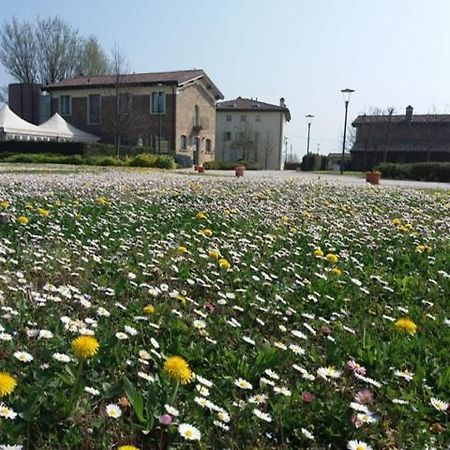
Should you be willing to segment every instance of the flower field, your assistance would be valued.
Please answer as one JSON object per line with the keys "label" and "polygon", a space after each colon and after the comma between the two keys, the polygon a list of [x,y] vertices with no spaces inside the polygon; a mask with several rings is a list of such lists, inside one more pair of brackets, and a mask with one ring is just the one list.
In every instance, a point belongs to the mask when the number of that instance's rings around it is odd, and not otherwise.
{"label": "flower field", "polygon": [[0,449],[266,449],[403,449],[448,449],[450,444],[450,194],[442,192],[340,185],[289,179],[231,179],[114,170],[95,174],[2,174],[0,188]]}

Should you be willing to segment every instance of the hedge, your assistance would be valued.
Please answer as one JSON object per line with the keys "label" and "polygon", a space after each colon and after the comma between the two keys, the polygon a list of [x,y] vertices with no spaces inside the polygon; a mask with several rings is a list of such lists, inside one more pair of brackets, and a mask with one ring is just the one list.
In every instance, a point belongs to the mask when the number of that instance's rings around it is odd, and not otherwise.
{"label": "hedge", "polygon": [[427,163],[399,164],[393,163],[382,163],[375,168],[382,173],[382,177],[387,178],[423,181],[450,182],[450,162],[431,162]]}
{"label": "hedge", "polygon": [[202,164],[208,170],[234,170],[238,166],[244,166],[248,170],[260,170],[263,168],[257,162],[251,161],[246,162],[242,161],[237,162],[223,161],[210,161]]}
{"label": "hedge", "polygon": [[5,154],[0,154],[0,162],[15,163],[36,163],[64,164],[81,165],[104,166],[122,166],[172,169],[177,168],[173,157],[166,155],[140,154],[130,158],[125,158],[119,159],[115,157],[101,155],[97,156],[85,155],[71,155],[44,153]]}
{"label": "hedge", "polygon": [[[46,154],[69,155],[111,156],[116,156],[116,149],[114,145],[97,143],[60,142],[54,141],[17,141],[0,141],[0,154],[34,154],[39,153]],[[128,146],[120,146],[120,156],[135,156],[144,153],[150,153],[155,150],[146,147]]]}

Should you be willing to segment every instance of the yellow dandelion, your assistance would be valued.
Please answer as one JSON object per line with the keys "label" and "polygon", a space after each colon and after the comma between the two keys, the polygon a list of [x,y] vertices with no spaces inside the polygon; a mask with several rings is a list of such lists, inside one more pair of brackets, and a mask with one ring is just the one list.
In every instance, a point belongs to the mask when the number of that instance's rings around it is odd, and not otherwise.
{"label": "yellow dandelion", "polygon": [[333,268],[331,271],[333,275],[340,276],[342,274],[342,270],[338,268]]}
{"label": "yellow dandelion", "polygon": [[417,325],[410,319],[405,317],[398,319],[395,323],[395,325],[398,330],[406,332],[412,335],[416,334],[417,329]]}
{"label": "yellow dandelion", "polygon": [[105,197],[101,196],[102,197],[99,197],[95,200],[98,205],[103,206],[108,205],[109,202],[107,201]]}
{"label": "yellow dandelion", "polygon": [[323,257],[324,255],[323,251],[319,248],[316,248],[314,251],[314,255],[317,257]]}
{"label": "yellow dandelion", "polygon": [[42,208],[38,208],[37,211],[38,214],[43,217],[48,217],[49,215],[49,211],[46,209]]}
{"label": "yellow dandelion", "polygon": [[220,251],[217,249],[211,249],[209,252],[209,257],[216,259],[218,259],[220,256]]}
{"label": "yellow dandelion", "polygon": [[207,219],[207,214],[203,211],[201,211],[196,214],[196,219],[200,220],[204,220]]}
{"label": "yellow dandelion", "polygon": [[2,398],[6,396],[11,394],[15,389],[17,385],[17,383],[14,377],[7,372],[0,372],[0,398]]}
{"label": "yellow dandelion", "polygon": [[118,447],[118,450],[139,450],[139,448],[135,446],[131,445],[123,445]]}
{"label": "yellow dandelion", "polygon": [[177,250],[178,252],[183,254],[188,252],[188,249],[184,246],[179,246]]}
{"label": "yellow dandelion", "polygon": [[9,208],[10,207],[10,203],[7,201],[5,200],[0,202],[0,206],[5,209]]}
{"label": "yellow dandelion", "polygon": [[170,376],[183,384],[191,383],[192,379],[192,372],[187,361],[183,358],[179,356],[171,356],[166,359],[164,366],[164,371]]}
{"label": "yellow dandelion", "polygon": [[143,310],[145,314],[154,314],[156,310],[154,306],[152,305],[148,305],[144,307]]}
{"label": "yellow dandelion", "polygon": [[79,336],[72,341],[72,349],[74,353],[77,358],[82,359],[92,358],[98,351],[99,347],[99,343],[94,337],[90,336]]}
{"label": "yellow dandelion", "polygon": [[328,253],[326,256],[326,260],[330,263],[334,264],[338,262],[338,256],[332,253]]}
{"label": "yellow dandelion", "polygon": [[397,218],[394,218],[392,221],[392,223],[396,226],[402,225],[401,224],[401,219]]}
{"label": "yellow dandelion", "polygon": [[201,231],[201,232],[204,236],[209,237],[211,237],[213,235],[213,231],[210,229],[207,228]]}
{"label": "yellow dandelion", "polygon": [[229,261],[225,258],[221,258],[220,260],[219,258],[219,266],[224,269],[227,270],[229,270],[231,267],[231,265]]}
{"label": "yellow dandelion", "polygon": [[19,216],[17,219],[18,222],[23,225],[26,225],[29,221],[28,217],[21,215],[23,216]]}

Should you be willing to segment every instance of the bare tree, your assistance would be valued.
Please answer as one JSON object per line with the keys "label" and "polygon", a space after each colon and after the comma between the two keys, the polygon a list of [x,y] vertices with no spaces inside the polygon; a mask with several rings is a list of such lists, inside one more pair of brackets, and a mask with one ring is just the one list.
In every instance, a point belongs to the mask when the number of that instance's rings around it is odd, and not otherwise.
{"label": "bare tree", "polygon": [[113,91],[111,94],[114,103],[113,108],[113,118],[112,116],[114,135],[114,139],[116,151],[116,156],[119,157],[120,153],[121,137],[128,127],[131,119],[131,95],[124,80],[124,76],[129,72],[129,65],[126,57],[120,48],[120,46],[116,43],[113,48],[111,58],[110,66],[114,80]]}
{"label": "bare tree", "polygon": [[110,73],[111,71],[110,61],[105,53],[98,40],[95,36],[91,35],[86,39],[82,39],[81,58],[78,67],[78,72],[83,74],[85,76],[105,75]]}
{"label": "bare tree", "polygon": [[75,76],[78,65],[81,55],[82,46],[78,31],[65,22],[57,16],[56,17],[37,20],[36,34],[37,50],[37,55],[39,59],[38,71],[39,77],[39,81],[44,84],[50,84],[68,78]]}
{"label": "bare tree", "polygon": [[4,67],[8,74],[18,81],[24,83],[32,83],[36,81],[37,77],[36,41],[34,31],[35,28],[33,24],[26,22],[20,22],[14,17],[10,23],[5,23],[0,34],[0,62]]}
{"label": "bare tree", "polygon": [[246,123],[244,127],[240,129],[240,130],[234,143],[235,146],[241,150],[242,161],[250,161],[252,156],[255,161],[257,160],[256,153],[257,149],[256,142],[256,136],[254,130]]}
{"label": "bare tree", "polygon": [[4,86],[0,87],[0,103],[4,103],[7,104],[9,103],[9,99],[8,86]]}
{"label": "bare tree", "polygon": [[274,150],[274,144],[272,134],[270,130],[266,130],[266,133],[263,145],[264,157],[264,169],[267,170],[270,157],[272,154]]}

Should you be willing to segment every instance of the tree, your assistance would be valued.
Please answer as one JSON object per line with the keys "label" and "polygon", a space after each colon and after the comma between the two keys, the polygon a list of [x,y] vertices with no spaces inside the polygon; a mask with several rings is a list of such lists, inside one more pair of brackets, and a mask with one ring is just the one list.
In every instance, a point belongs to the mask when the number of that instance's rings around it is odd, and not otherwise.
{"label": "tree", "polygon": [[113,46],[110,65],[112,73],[114,77],[113,91],[111,94],[114,102],[113,109],[113,121],[114,139],[116,151],[116,156],[120,157],[120,145],[121,137],[128,127],[131,117],[131,95],[128,91],[123,79],[125,74],[129,72],[129,65],[127,59],[117,43]]}
{"label": "tree", "polygon": [[55,16],[43,19],[38,18],[36,23],[22,22],[15,18],[4,24],[0,32],[0,62],[13,79],[21,83],[34,83],[47,84],[57,82],[74,76],[82,72],[88,75],[97,75],[109,72],[108,59],[95,36],[91,36],[85,39],[79,36],[78,31],[58,17]]}
{"label": "tree", "polygon": [[27,22],[20,22],[14,17],[10,23],[5,23],[0,33],[0,62],[4,67],[8,74],[18,81],[24,83],[31,83],[36,82],[37,77],[36,40],[34,32],[36,27],[32,24]]}
{"label": "tree", "polygon": [[83,74],[85,76],[105,75],[110,73],[111,71],[110,61],[105,53],[98,40],[95,36],[91,35],[87,39],[83,39],[81,51],[81,59],[78,66],[78,72]]}
{"label": "tree", "polygon": [[36,34],[37,50],[37,55],[39,59],[38,69],[39,81],[43,84],[49,84],[57,82],[61,80],[75,76],[78,67],[82,52],[82,46],[78,31],[65,22],[57,16],[50,18],[37,20]]}
{"label": "tree", "polygon": [[8,104],[9,102],[8,86],[3,86],[1,87],[0,88],[0,103],[3,103]]}
{"label": "tree", "polygon": [[263,145],[264,157],[264,169],[267,170],[268,168],[269,159],[272,154],[274,150],[274,145],[272,135],[270,130],[266,130],[266,133]]}
{"label": "tree", "polygon": [[251,160],[251,156],[255,162],[257,159],[256,151],[257,151],[256,141],[256,137],[255,133],[247,123],[239,132],[236,140],[235,141],[235,146],[241,150],[241,159],[246,162]]}

